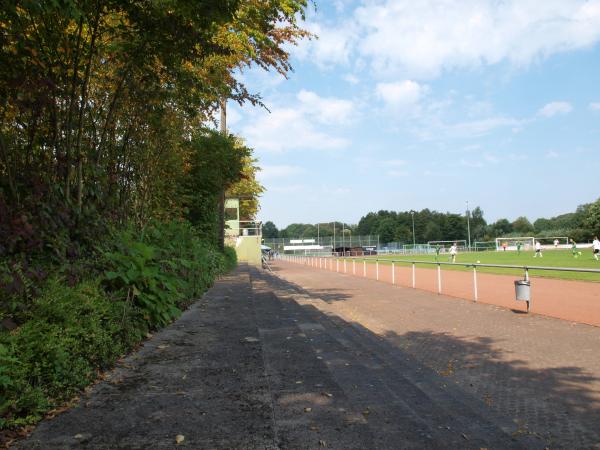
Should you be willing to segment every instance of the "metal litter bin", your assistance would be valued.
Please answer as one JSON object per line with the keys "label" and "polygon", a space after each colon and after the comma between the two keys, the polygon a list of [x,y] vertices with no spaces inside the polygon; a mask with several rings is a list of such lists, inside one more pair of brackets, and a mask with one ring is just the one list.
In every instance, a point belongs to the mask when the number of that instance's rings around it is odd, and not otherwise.
{"label": "metal litter bin", "polygon": [[514,280],[516,299],[518,301],[525,301],[527,304],[527,312],[531,311],[530,310],[531,294],[531,290],[530,281],[527,279],[523,280]]}
{"label": "metal litter bin", "polygon": [[516,300],[519,301],[531,301],[531,288],[529,280],[516,280],[514,282],[515,286]]}

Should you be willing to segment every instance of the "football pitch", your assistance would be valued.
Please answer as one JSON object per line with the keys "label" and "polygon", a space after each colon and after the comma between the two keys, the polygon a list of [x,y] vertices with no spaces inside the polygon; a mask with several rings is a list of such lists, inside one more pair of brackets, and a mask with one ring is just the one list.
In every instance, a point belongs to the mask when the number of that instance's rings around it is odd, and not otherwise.
{"label": "football pitch", "polygon": [[[548,250],[543,252],[543,258],[534,258],[534,251],[523,251],[519,254],[515,251],[493,251],[462,253],[458,253],[456,260],[456,265],[442,265],[443,270],[473,270],[460,264],[478,263],[488,264],[553,267],[571,268],[600,269],[600,261],[594,260],[591,249],[580,249],[581,254],[576,259],[570,250]],[[600,282],[600,273],[546,271],[530,269],[530,276],[535,276],[575,280],[580,280]],[[391,264],[391,260],[398,261],[417,261],[436,262],[436,255],[380,255],[364,258],[369,262],[374,263],[376,258],[381,264]],[[478,271],[486,273],[524,275],[522,269],[513,269],[478,267]],[[441,253],[438,260],[445,263],[450,262],[448,253]],[[435,269],[435,266],[425,264],[421,266]]]}

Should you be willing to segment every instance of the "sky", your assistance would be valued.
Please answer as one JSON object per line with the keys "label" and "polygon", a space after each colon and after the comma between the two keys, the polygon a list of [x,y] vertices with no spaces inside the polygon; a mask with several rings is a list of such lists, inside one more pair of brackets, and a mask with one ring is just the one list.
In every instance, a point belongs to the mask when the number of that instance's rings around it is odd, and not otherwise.
{"label": "sky", "polygon": [[572,211],[579,205],[600,198],[600,0],[344,0],[317,0],[316,9],[312,6],[302,26],[319,37],[288,48],[294,70],[287,78],[255,68],[238,75],[251,91],[260,93],[267,108],[228,104],[228,124],[230,131],[244,138],[259,160],[261,182],[267,189],[262,198],[259,219],[273,221],[280,229],[294,222],[311,223],[338,221],[355,224],[366,213],[383,209],[399,211],[429,209],[463,214],[467,201],[470,207],[481,206],[488,222],[526,215],[531,221]]}

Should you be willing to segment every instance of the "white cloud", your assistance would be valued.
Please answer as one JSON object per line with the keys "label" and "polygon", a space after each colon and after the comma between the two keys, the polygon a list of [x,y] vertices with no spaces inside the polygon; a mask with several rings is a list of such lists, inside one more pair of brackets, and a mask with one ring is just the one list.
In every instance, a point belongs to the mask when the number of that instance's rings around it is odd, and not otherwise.
{"label": "white cloud", "polygon": [[546,117],[552,117],[559,114],[566,114],[570,113],[573,109],[572,105],[568,102],[560,101],[555,101],[547,104],[538,111],[538,115],[539,114]]}
{"label": "white cloud", "polygon": [[306,39],[302,41],[296,46],[286,48],[291,54],[299,59],[304,60],[309,59],[323,69],[327,69],[340,64],[348,64],[353,50],[353,45],[355,33],[353,23],[344,23],[339,26],[330,26],[314,22],[308,22],[303,25],[306,30],[317,36],[312,39]]}
{"label": "white cloud", "polygon": [[360,81],[360,79],[356,76],[352,74],[347,74],[343,76],[343,79],[347,82],[355,85],[359,83]]}
{"label": "white cloud", "polygon": [[459,162],[460,165],[466,167],[475,168],[479,168],[483,167],[483,163],[480,161],[475,160],[461,159]]}
{"label": "white cloud", "polygon": [[589,109],[593,111],[600,111],[600,102],[593,102],[589,104]]}
{"label": "white cloud", "polygon": [[385,173],[389,176],[394,177],[401,177],[408,176],[408,172],[407,171],[399,170],[389,170]]}
{"label": "white cloud", "polygon": [[263,181],[269,179],[287,177],[302,173],[304,170],[302,167],[290,165],[261,165],[261,171],[257,173],[259,180]]}
{"label": "white cloud", "polygon": [[477,137],[485,135],[498,128],[511,127],[519,125],[521,122],[513,118],[500,116],[496,116],[477,120],[468,121],[447,125],[441,125],[438,131],[442,131],[446,136],[460,138],[464,138]]}
{"label": "white cloud", "polygon": [[384,165],[388,166],[399,167],[404,166],[408,163],[404,160],[397,159],[393,159],[391,160],[387,160],[383,162]]}
{"label": "white cloud", "polygon": [[324,32],[322,48],[314,48],[315,59],[320,62],[326,55],[330,62],[347,62],[352,50],[370,61],[373,68],[381,75],[401,73],[416,78],[435,77],[442,71],[463,67],[474,67],[507,61],[517,66],[527,65],[556,53],[593,46],[600,38],[600,0],[503,0],[423,0],[416,2],[409,0],[369,0],[354,11],[353,23],[334,29],[319,26],[314,31]]}
{"label": "white cloud", "polygon": [[378,83],[375,88],[376,96],[389,106],[394,108],[405,109],[412,107],[418,103],[427,90],[427,88],[411,80],[404,80],[404,81],[385,83]]}
{"label": "white cloud", "polygon": [[354,106],[352,101],[330,97],[321,97],[310,91],[302,90],[298,93],[297,97],[301,104],[302,109],[308,114],[312,115],[320,122],[328,124],[342,124],[346,123],[351,119],[354,112]]}
{"label": "white cloud", "polygon": [[558,152],[554,151],[548,151],[545,155],[546,158],[551,159],[555,159],[559,157],[560,155]]}
{"label": "white cloud", "polygon": [[[294,101],[285,105],[269,105],[271,112],[254,109],[252,114],[247,115],[247,119],[240,133],[247,139],[249,146],[260,152],[280,152],[296,150],[337,150],[347,147],[350,143],[346,138],[335,136],[331,129],[333,125],[342,126],[350,122],[354,114],[354,106],[352,101],[330,97],[321,97],[314,92],[302,90],[297,95]],[[322,127],[323,123],[330,126],[326,128]]]}

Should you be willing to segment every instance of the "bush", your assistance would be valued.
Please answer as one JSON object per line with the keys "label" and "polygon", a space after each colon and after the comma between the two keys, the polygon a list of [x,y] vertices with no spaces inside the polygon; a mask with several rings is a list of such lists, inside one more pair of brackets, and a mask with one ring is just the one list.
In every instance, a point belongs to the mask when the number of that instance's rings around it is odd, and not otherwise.
{"label": "bush", "polygon": [[218,275],[234,267],[236,263],[235,256],[229,249],[225,256],[204,240],[200,239],[196,231],[187,221],[175,221],[166,223],[152,223],[140,232],[129,230],[116,234],[112,250],[103,252],[108,269],[104,275],[103,285],[118,299],[133,299],[134,303],[142,310],[149,327],[154,328],[164,326],[179,315],[181,310],[208,289]]}
{"label": "bush", "polygon": [[237,265],[237,255],[235,249],[231,247],[227,246],[226,246],[224,250],[225,264],[225,271],[228,272],[234,269]]}
{"label": "bush", "polygon": [[[67,286],[67,275],[56,276],[64,271],[58,266],[46,283],[34,292],[25,281],[21,289],[27,297],[27,308],[20,308],[18,327],[11,331],[0,331],[0,428],[12,428],[35,423],[50,409],[66,401],[97,377],[97,371],[110,368],[118,357],[126,353],[151,330],[164,326],[179,315],[181,311],[210,287],[216,277],[235,266],[236,258],[234,249],[227,249],[224,254],[199,237],[197,232],[188,222],[175,221],[167,223],[153,223],[141,230],[130,229],[113,233],[110,239],[97,249],[101,257],[89,265],[101,274],[96,281],[82,281],[71,287]],[[14,316],[6,307],[8,314],[0,312],[0,318]],[[16,265],[15,273],[25,280]]]}
{"label": "bush", "polygon": [[30,424],[40,419],[45,411],[68,399],[96,377],[97,370],[110,367],[119,356],[130,350],[145,332],[145,326],[138,311],[129,303],[111,301],[99,287],[97,283],[82,283],[72,288],[64,287],[64,280],[53,279],[49,282],[30,312],[31,318],[22,326],[10,333],[0,332],[0,428]]}

